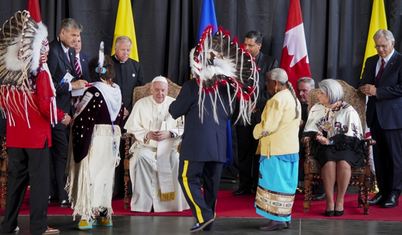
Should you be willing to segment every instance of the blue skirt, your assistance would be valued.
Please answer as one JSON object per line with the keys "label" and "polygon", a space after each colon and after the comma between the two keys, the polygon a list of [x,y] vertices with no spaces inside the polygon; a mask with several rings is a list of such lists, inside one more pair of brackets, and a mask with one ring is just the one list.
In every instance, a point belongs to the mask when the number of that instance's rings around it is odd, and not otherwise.
{"label": "blue skirt", "polygon": [[269,219],[277,221],[291,221],[291,212],[298,181],[298,171],[299,165],[298,158],[299,160],[298,152],[294,154],[276,156],[271,156],[269,160],[266,156],[261,156],[260,167],[259,169],[260,173],[259,184],[257,190],[255,206],[256,208],[256,213]]}

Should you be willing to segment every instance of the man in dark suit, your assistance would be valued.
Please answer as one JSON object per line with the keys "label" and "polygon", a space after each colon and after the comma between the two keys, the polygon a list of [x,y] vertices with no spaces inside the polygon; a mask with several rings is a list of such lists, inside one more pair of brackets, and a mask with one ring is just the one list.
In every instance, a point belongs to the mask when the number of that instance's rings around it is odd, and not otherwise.
{"label": "man in dark suit", "polygon": [[[194,215],[199,223],[191,229],[191,232],[201,230],[213,221],[215,217],[215,207],[223,164],[226,160],[227,130],[227,121],[231,116],[224,110],[229,110],[229,100],[227,95],[221,95],[221,102],[215,104],[218,117],[219,123],[215,122],[213,115],[214,106],[210,96],[206,96],[204,102],[204,111],[203,123],[199,115],[199,87],[196,79],[192,79],[184,84],[176,100],[170,106],[169,111],[174,119],[179,117],[185,115],[184,133],[182,137],[182,142],[180,150],[179,173],[179,182],[189,205]],[[200,176],[203,180],[204,196],[201,191]],[[225,89],[219,94],[225,94],[226,87],[220,87]],[[205,229],[209,231],[210,227]]]}
{"label": "man in dark suit", "polygon": [[[48,59],[48,66],[53,79],[57,97],[56,101],[58,108],[63,110],[63,112],[73,116],[73,107],[71,101],[71,90],[84,88],[88,82],[79,78],[75,69],[74,63],[75,55],[74,45],[79,37],[82,30],[82,25],[74,19],[68,18],[62,21],[59,37],[49,44],[50,48]],[[50,175],[51,179],[50,186],[50,199],[55,199],[60,201],[60,206],[65,207],[70,207],[67,193],[64,189],[66,182],[65,170],[67,161],[68,152],[69,134],[70,126],[65,126],[58,122],[52,129],[52,140],[53,144],[50,149],[51,151]]]}
{"label": "man in dark suit", "polygon": [[[125,36],[120,36],[116,38],[115,47],[115,54],[116,55],[112,56],[114,63],[114,67],[116,75],[113,81],[114,82],[119,85],[121,90],[124,108],[124,118],[123,125],[124,125],[128,116],[131,112],[132,108],[133,91],[135,87],[143,85],[144,81],[144,76],[142,66],[140,63],[130,58],[130,54],[132,47],[132,42],[130,38]],[[115,174],[115,183],[114,194],[118,197],[124,197],[124,164],[120,164],[116,169]],[[121,156],[124,156],[124,143],[121,143],[120,150]]]}
{"label": "man in dark suit", "polygon": [[81,74],[80,79],[83,79],[87,81],[87,82],[91,82],[91,80],[89,76],[88,65],[89,60],[90,62],[91,57],[90,57],[85,54],[81,53],[82,47],[81,37],[82,36],[78,37],[77,41],[74,47],[75,49],[76,54],[75,57],[78,63],[79,68],[77,68],[77,63],[76,66],[77,75],[79,75],[77,69],[81,71]]}
{"label": "man in dark suit", "polygon": [[385,208],[391,208],[397,206],[402,187],[402,84],[402,55],[394,50],[394,36],[390,31],[379,29],[374,36],[375,46],[378,54],[367,59],[365,65],[363,74],[358,86],[361,92],[368,96],[367,110],[366,114],[367,124],[370,129],[372,137],[377,142],[373,147],[373,153],[377,179],[380,192],[375,195],[369,202],[370,205],[380,205]]}
{"label": "man in dark suit", "polygon": [[252,189],[253,189],[255,193],[258,184],[259,162],[259,155],[255,155],[259,141],[253,138],[253,130],[255,125],[261,122],[261,115],[267,101],[270,97],[268,89],[265,84],[266,78],[266,74],[271,70],[278,67],[278,61],[272,57],[264,54],[260,51],[262,44],[262,34],[257,31],[249,31],[245,36],[244,42],[245,48],[255,60],[256,64],[259,69],[259,94],[256,106],[251,117],[251,124],[239,122],[236,126],[238,162],[239,172],[239,189],[232,194],[236,196],[241,195],[250,194]]}
{"label": "man in dark suit", "polygon": [[[235,100],[231,97],[237,97],[241,108],[239,118],[248,120],[255,102],[249,106],[250,89],[256,92],[253,85],[248,85],[247,80],[256,81],[256,76],[253,72],[256,68],[255,63],[251,62],[251,56],[242,49],[237,50],[237,56],[233,53],[238,47],[236,43],[231,43],[228,37],[222,36],[223,30],[219,29],[211,39],[212,27],[208,27],[204,30],[203,37],[197,46],[190,51],[190,63],[193,79],[184,83],[180,92],[175,101],[171,103],[169,111],[174,119],[184,115],[185,117],[184,132],[182,136],[182,143],[180,148],[179,175],[178,179],[187,201],[197,222],[189,231],[193,232],[204,230],[211,230],[215,215],[215,209],[221,174],[223,165],[226,161],[227,143],[227,126],[232,114]],[[231,61],[226,58],[237,58]],[[200,177],[204,180],[201,186]]]}

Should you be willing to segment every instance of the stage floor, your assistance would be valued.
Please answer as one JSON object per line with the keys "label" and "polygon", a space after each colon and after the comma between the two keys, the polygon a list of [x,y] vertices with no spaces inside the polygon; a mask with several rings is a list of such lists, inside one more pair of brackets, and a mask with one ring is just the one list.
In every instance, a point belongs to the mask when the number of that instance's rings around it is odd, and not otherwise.
{"label": "stage floor", "polygon": [[[259,226],[267,222],[267,220],[262,218],[218,218],[215,220],[212,231],[199,231],[195,234],[216,235],[220,234],[241,235],[274,234],[281,234],[294,235],[298,234],[331,235],[354,235],[389,234],[399,234],[402,230],[402,223],[398,222],[360,221],[352,220],[329,220],[297,219],[292,220],[293,229],[284,229],[280,231],[272,231],[270,232],[257,230]],[[62,235],[86,235],[90,234],[115,235],[131,234],[142,235],[179,235],[190,234],[189,230],[195,222],[194,218],[190,217],[148,216],[113,216],[114,227],[95,227],[90,231],[80,231],[75,228],[79,221],[72,221],[72,216],[48,216],[48,224],[53,227],[60,229]],[[17,235],[29,235],[29,216],[19,216],[19,223],[20,231]]]}
{"label": "stage floor", "polygon": [[[350,220],[320,219],[292,219],[292,229],[286,229],[271,232],[258,230],[258,227],[268,222],[266,218],[239,218],[217,217],[214,223],[211,231],[201,231],[195,234],[216,235],[220,234],[241,235],[270,234],[281,234],[294,235],[298,234],[329,235],[365,235],[388,234],[400,234],[402,230],[402,222],[396,222],[372,221]],[[60,229],[62,235],[86,235],[90,234],[115,235],[124,235],[128,234],[143,235],[175,235],[190,234],[189,229],[194,225],[195,221],[194,217],[161,216],[113,216],[114,227],[93,227],[93,229],[88,231],[81,231],[76,228],[78,223],[79,217],[77,217],[77,221],[73,221],[72,216],[48,216],[48,225],[52,227]],[[19,224],[20,230],[18,235],[29,235],[29,216],[19,216]],[[237,190],[237,184],[230,179],[221,179],[220,190]],[[349,193],[354,193],[355,187],[350,187]],[[1,214],[0,222],[4,219]]]}

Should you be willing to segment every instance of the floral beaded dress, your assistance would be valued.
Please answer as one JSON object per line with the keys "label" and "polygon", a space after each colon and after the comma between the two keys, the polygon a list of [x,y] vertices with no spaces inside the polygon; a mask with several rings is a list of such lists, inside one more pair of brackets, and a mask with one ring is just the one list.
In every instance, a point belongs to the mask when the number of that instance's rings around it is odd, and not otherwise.
{"label": "floral beaded dress", "polygon": [[66,171],[68,175],[66,188],[74,211],[72,216],[81,215],[83,220],[92,220],[103,211],[109,219],[113,211],[111,205],[113,191],[114,173],[115,167],[118,163],[120,159],[119,154],[119,148],[121,132],[121,125],[123,117],[123,108],[120,89],[118,85],[110,86],[102,82],[95,82],[93,86],[87,90],[77,108],[74,118],[74,123],[72,127],[72,139],[70,143],[69,157]]}
{"label": "floral beaded dress", "polygon": [[[359,116],[355,109],[349,104],[343,101],[332,109],[326,108],[323,104],[318,103],[313,106],[310,111],[303,135],[312,137],[311,145],[312,153],[315,155],[322,166],[328,161],[336,161],[345,160],[353,167],[361,167],[364,163],[364,146],[361,140],[363,131]],[[331,145],[322,145],[315,141],[314,138],[318,132],[331,141]]]}

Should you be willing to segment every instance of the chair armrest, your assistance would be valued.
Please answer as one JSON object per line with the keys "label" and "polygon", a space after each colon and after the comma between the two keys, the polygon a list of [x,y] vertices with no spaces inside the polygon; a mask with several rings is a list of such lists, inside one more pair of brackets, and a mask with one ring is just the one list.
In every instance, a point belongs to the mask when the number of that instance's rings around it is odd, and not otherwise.
{"label": "chair armrest", "polygon": [[361,140],[367,143],[366,144],[369,146],[372,146],[376,144],[376,141],[374,139],[370,138],[366,138]]}
{"label": "chair armrest", "polygon": [[371,146],[373,146],[377,143],[376,142],[374,139],[370,138],[365,138],[361,140],[365,143],[366,149],[366,156],[365,160],[368,165],[370,161],[369,160],[370,158]]}
{"label": "chair armrest", "polygon": [[305,161],[309,161],[311,156],[310,155],[310,145],[311,137],[307,136],[306,136],[301,139],[301,143],[305,146]]}
{"label": "chair armrest", "polygon": [[136,140],[134,134],[130,133],[124,133],[121,137],[122,140],[126,142],[125,143],[124,159],[128,159],[128,161],[131,157],[131,154],[129,152],[130,147],[133,145]]}

